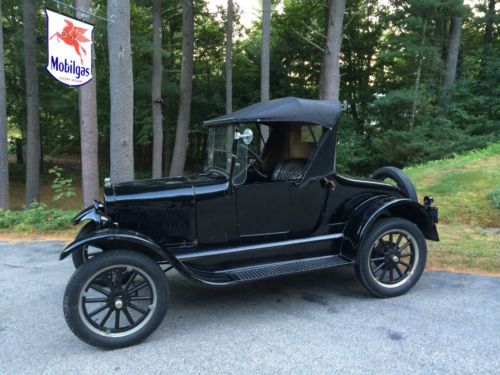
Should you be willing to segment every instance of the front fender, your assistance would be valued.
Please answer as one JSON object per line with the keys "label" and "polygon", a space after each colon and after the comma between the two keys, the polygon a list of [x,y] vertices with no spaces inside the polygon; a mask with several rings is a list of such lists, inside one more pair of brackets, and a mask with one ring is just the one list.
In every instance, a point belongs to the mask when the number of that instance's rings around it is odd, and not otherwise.
{"label": "front fender", "polygon": [[97,211],[94,206],[89,206],[78,213],[72,220],[73,224],[76,225],[83,221],[88,220],[98,223],[100,222],[100,215]]}
{"label": "front fender", "polygon": [[114,249],[126,249],[140,252],[145,254],[156,260],[168,262],[172,266],[179,272],[189,279],[196,281],[203,282],[198,275],[194,273],[180,262],[167,248],[164,248],[148,237],[137,232],[125,229],[111,228],[98,230],[82,235],[66,246],[60,255],[60,260],[64,259],[74,251],[84,246],[88,245],[97,247],[103,249],[104,251]]}
{"label": "front fender", "polygon": [[141,251],[168,261],[168,258],[162,248],[152,240],[142,234],[129,230],[113,228],[109,228],[107,229],[102,229],[90,232],[78,237],[72,242],[64,248],[60,255],[60,260],[64,259],[75,250],[87,245],[98,247],[104,250],[115,249],[137,249]]}
{"label": "front fender", "polygon": [[342,245],[342,253],[354,258],[358,247],[364,236],[368,233],[373,224],[379,219],[385,217],[400,217],[415,223],[419,228],[427,240],[439,241],[439,236],[435,224],[435,220],[426,208],[415,201],[405,198],[396,198],[388,196],[383,196],[375,201],[368,202],[366,205],[361,206],[349,219],[344,230],[344,239]]}

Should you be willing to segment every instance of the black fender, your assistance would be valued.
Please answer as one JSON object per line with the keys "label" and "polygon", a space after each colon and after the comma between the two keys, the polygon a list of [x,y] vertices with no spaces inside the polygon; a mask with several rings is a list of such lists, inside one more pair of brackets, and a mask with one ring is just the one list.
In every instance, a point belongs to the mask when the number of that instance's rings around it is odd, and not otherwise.
{"label": "black fender", "polygon": [[439,241],[439,237],[435,223],[435,219],[425,207],[410,199],[404,198],[396,198],[388,196],[382,196],[375,200],[371,200],[359,206],[354,211],[350,217],[344,229],[344,236],[341,250],[343,254],[355,258],[358,247],[363,238],[370,230],[373,224],[379,219],[387,217],[400,217],[416,224],[426,239],[435,241]]}
{"label": "black fender", "polygon": [[97,228],[103,227],[111,223],[111,219],[107,215],[102,212],[102,209],[104,209],[104,205],[98,201],[94,201],[94,205],[87,207],[81,211],[72,219],[72,224],[76,225],[86,220],[94,222]]}
{"label": "black fender", "polygon": [[88,220],[98,223],[100,220],[98,212],[95,210],[94,206],[89,206],[81,211],[72,219],[72,223],[76,225],[83,221]]}
{"label": "black fender", "polygon": [[73,242],[66,246],[60,255],[60,260],[62,260],[72,253],[72,252],[81,247],[87,245],[98,247],[104,250],[115,249],[124,249],[137,250],[145,253],[155,258],[167,261],[168,260],[163,249],[153,241],[147,237],[139,233],[133,231],[115,228],[107,228],[93,231],[77,237]]}
{"label": "black fender", "polygon": [[161,247],[158,243],[146,236],[134,231],[116,228],[108,228],[94,231],[77,238],[72,242],[66,246],[60,255],[60,260],[64,259],[74,251],[83,246],[88,245],[97,247],[103,249],[104,251],[114,249],[124,249],[141,252],[150,257],[156,261],[166,261],[184,276],[192,280],[206,284],[220,285],[222,283],[212,283],[193,272],[183,264],[170,252],[168,248]]}

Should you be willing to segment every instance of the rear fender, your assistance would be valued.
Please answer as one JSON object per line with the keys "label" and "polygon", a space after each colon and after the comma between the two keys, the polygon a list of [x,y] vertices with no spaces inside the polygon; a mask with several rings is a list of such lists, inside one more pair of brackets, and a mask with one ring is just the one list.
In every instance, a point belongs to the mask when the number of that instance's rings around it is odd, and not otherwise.
{"label": "rear fender", "polygon": [[440,241],[434,220],[425,207],[414,201],[409,199],[396,199],[392,197],[385,196],[375,201],[370,202],[363,206],[351,216],[344,230],[344,239],[342,245],[342,253],[353,258],[355,258],[358,247],[363,238],[369,233],[372,226],[377,220],[388,217],[400,217],[414,223],[419,228],[426,239],[436,241]]}

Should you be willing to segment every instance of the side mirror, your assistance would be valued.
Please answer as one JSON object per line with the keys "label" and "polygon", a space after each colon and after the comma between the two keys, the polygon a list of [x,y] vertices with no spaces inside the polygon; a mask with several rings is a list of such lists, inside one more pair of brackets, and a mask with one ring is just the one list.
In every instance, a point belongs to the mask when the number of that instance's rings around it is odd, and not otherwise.
{"label": "side mirror", "polygon": [[236,132],[234,136],[234,139],[237,140],[242,139],[243,143],[246,145],[248,145],[252,143],[253,139],[253,131],[250,129],[248,128],[244,130],[243,133]]}

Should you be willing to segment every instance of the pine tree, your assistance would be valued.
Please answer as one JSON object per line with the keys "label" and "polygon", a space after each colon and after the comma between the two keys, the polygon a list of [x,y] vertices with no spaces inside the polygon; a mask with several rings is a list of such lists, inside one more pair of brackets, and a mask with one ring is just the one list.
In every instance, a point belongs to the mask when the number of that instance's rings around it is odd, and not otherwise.
{"label": "pine tree", "polygon": [[7,119],[6,88],[5,73],[4,48],[3,35],[2,3],[0,0],[0,209],[9,209],[9,176],[8,153],[8,143],[7,132],[8,130]]}
{"label": "pine tree", "polygon": [[462,18],[458,16],[451,17],[449,38],[447,52],[446,67],[439,108],[439,115],[442,117],[446,117],[448,110],[448,105],[456,77],[458,58],[460,46],[460,41],[462,22]]}
{"label": "pine tree", "polygon": [[110,122],[110,161],[111,177],[113,182],[121,182],[134,179],[134,150],[133,137],[134,85],[133,81],[130,33],[130,0],[108,0],[108,18],[114,22],[108,22],[108,42],[110,73],[110,95],[111,99]]}
{"label": "pine tree", "polygon": [[329,0],[329,19],[327,33],[327,39],[324,58],[324,68],[323,77],[324,81],[322,86],[323,94],[323,99],[339,99],[340,81],[340,53],[342,41],[343,27],[343,20],[345,9],[345,0]]}
{"label": "pine tree", "polygon": [[24,54],[25,68],[26,96],[27,120],[26,180],[25,199],[25,206],[28,207],[39,200],[39,193],[41,158],[40,124],[39,103],[39,87],[38,74],[36,60],[37,53],[36,42],[36,15],[37,7],[34,0],[23,0],[23,7]]}
{"label": "pine tree", "polygon": [[[271,17],[271,0],[263,0],[262,25],[261,48],[261,102],[267,102],[270,98],[270,92],[269,88],[270,84],[270,61]],[[265,126],[261,126],[261,132],[264,142],[269,138],[269,129]],[[261,147],[263,147],[262,143]]]}
{"label": "pine tree", "polygon": [[162,79],[163,75],[162,56],[162,0],[153,0],[153,47],[152,102],[153,126],[153,144],[152,175],[153,178],[160,178],[162,174],[163,131],[163,118],[162,107],[163,103],[162,94]]}
{"label": "pine tree", "polygon": [[176,136],[170,172],[170,176],[177,176],[183,173],[185,165],[187,151],[192,93],[194,41],[194,12],[192,0],[183,0],[183,26],[182,59],[180,86],[180,97]]}
{"label": "pine tree", "polygon": [[[83,202],[84,207],[90,206],[94,200],[99,197],[98,140],[97,107],[96,87],[97,87],[95,64],[95,52],[93,44],[92,47],[92,54],[93,58],[92,63],[93,80],[79,88],[79,105],[80,127],[81,161],[81,167]],[[76,0],[76,7],[86,13],[77,13],[77,16],[84,21],[89,21],[88,14],[92,6],[92,0]]]}

